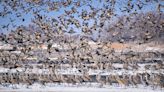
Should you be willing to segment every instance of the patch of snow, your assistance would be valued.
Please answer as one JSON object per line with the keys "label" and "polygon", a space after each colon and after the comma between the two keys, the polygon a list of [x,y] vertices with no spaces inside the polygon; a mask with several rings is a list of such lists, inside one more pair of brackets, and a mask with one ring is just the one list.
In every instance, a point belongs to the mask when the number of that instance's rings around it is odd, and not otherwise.
{"label": "patch of snow", "polygon": [[[145,87],[141,85],[140,84],[138,88],[130,87],[124,87],[115,85],[111,86],[105,85],[107,86],[100,87],[100,84],[96,83],[91,83],[81,84],[80,86],[76,85],[68,84],[63,84],[65,83],[58,85],[60,84],[56,84],[50,83],[45,85],[47,86],[43,86],[37,83],[34,83],[34,84],[28,87],[27,86],[27,85],[22,84],[12,85],[8,85],[8,87],[4,87],[0,86],[0,91],[4,91],[2,92],[9,91],[13,91],[11,92],[18,91],[24,91],[22,92],[29,91],[46,91],[63,92],[90,92],[88,91],[97,92],[119,92],[117,91],[124,92],[163,92],[164,90],[164,89],[156,88],[158,89],[153,89],[150,87]],[[14,88],[15,86],[15,90]]]}

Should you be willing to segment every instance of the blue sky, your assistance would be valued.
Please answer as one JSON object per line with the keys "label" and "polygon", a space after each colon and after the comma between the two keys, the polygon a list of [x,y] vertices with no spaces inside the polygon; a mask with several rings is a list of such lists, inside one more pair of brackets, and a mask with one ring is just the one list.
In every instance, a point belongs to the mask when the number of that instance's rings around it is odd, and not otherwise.
{"label": "blue sky", "polygon": [[[5,33],[7,32],[16,29],[11,25],[21,26],[19,25],[29,26],[27,25],[31,24],[31,19],[34,19],[34,17],[32,13],[32,12],[25,13],[21,11],[23,10],[21,8],[16,11],[12,11],[12,14],[10,14],[4,17],[0,17],[0,32],[4,32]],[[66,10],[70,10],[72,6],[71,4],[70,6],[65,8],[66,7],[62,7],[58,10],[60,11],[53,11],[48,13],[43,11],[44,10],[40,11],[41,16],[42,15],[45,15],[49,17],[50,18],[56,18],[65,12],[63,11]],[[147,3],[142,9],[142,10],[138,10],[137,8],[135,5],[133,10],[136,9],[139,11],[136,12],[142,12],[155,11],[158,3],[154,2],[150,3]],[[119,15],[120,16],[127,13],[123,12],[121,12],[120,8],[124,7],[124,5],[125,7],[128,0],[115,0],[117,1],[115,7],[115,13]],[[102,7],[104,3],[104,2],[101,2],[100,4],[99,0],[92,0],[92,2],[89,2],[89,0],[88,1],[88,4],[90,4],[97,9],[103,8]],[[77,9],[80,13],[83,9],[84,10],[90,11],[88,6],[87,5],[87,4]],[[44,5],[42,6],[37,6],[39,10],[40,9],[47,9],[47,8],[46,4],[44,7]],[[2,12],[4,7],[2,6],[3,4],[1,1],[0,6],[0,11]],[[74,14],[75,18],[81,21],[82,22],[83,20],[79,18],[77,14]],[[9,24],[9,29],[1,28],[5,25],[6,25]],[[18,18],[19,17],[15,17],[17,16],[15,15],[20,13],[22,16]],[[132,1],[134,4],[137,3],[138,0],[132,0]],[[10,19],[15,21],[12,24],[10,20]],[[164,2],[160,1],[159,3],[163,4],[164,6]],[[91,20],[89,22],[91,25],[93,21]],[[22,19],[26,19],[25,20],[23,23]],[[105,3],[107,6],[108,4]],[[82,1],[84,0],[80,0]],[[101,0],[103,1],[105,0]],[[140,0],[142,1],[144,0]]]}

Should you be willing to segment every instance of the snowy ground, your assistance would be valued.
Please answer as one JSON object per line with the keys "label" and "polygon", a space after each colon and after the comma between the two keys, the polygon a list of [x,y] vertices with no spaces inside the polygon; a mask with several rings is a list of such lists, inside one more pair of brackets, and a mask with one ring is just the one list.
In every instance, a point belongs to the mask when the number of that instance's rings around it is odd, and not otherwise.
{"label": "snowy ground", "polygon": [[[29,92],[34,91],[43,92],[44,91],[48,92],[46,91],[61,92],[91,92],[89,91],[96,92],[119,92],[117,91],[122,92],[164,92],[164,89],[159,88],[155,89],[152,89],[152,87],[144,87],[140,85],[139,84],[138,88],[132,87],[121,87],[116,85],[112,86],[104,85],[104,86],[100,88],[100,85],[96,83],[88,84],[82,84],[78,86],[77,85],[65,84],[48,84],[45,86],[43,86],[39,84],[36,83],[31,86],[30,85],[27,89],[26,85],[21,84],[17,85],[7,85],[9,86],[5,88],[5,87],[0,86],[0,92],[6,92],[4,91],[13,92]],[[17,89],[13,89],[13,86],[17,87]]]}

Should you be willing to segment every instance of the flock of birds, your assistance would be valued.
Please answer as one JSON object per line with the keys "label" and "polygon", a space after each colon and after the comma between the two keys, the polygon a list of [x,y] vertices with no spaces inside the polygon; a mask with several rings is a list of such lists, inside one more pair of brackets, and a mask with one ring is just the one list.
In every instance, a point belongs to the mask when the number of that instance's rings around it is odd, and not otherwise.
{"label": "flock of birds", "polygon": [[[115,11],[117,0],[99,0],[98,3],[103,3],[102,8],[97,8],[93,5],[89,4],[95,2],[92,0],[67,0],[62,1],[40,0],[2,0],[0,3],[4,6],[3,12],[0,12],[0,16],[5,18],[9,14],[15,11],[17,17],[22,18],[21,12],[30,13],[32,12],[34,19],[32,19],[32,25],[28,27],[24,27],[20,26],[16,30],[12,31],[8,34],[0,34],[0,43],[5,44],[11,45],[12,49],[0,49],[0,67],[4,69],[9,69],[6,73],[2,72],[0,74],[0,85],[5,86],[9,84],[18,84],[23,83],[28,85],[32,85],[37,82],[43,84],[41,85],[46,85],[46,83],[67,83],[76,84],[97,82],[101,84],[100,86],[107,85],[115,85],[133,86],[137,87],[139,84],[146,86],[159,87],[164,88],[164,62],[163,64],[164,53],[159,51],[160,52],[144,52],[140,53],[131,51],[118,53],[114,49],[110,47],[110,41],[101,41],[100,39],[104,37],[101,33],[109,31],[110,37],[115,37],[120,34],[119,31],[111,31],[117,29],[123,30],[123,27],[125,27],[127,22],[131,22],[137,15],[137,11],[140,10],[149,3],[156,2],[157,4],[157,9],[160,19],[164,12],[161,10],[163,6],[160,2],[160,0],[145,0],[143,3],[141,0],[137,0],[137,3],[133,3],[133,0],[126,0],[128,1],[123,8],[120,8],[121,12],[125,13],[129,13],[130,15],[126,17],[125,23],[124,20],[116,22],[113,27],[106,28],[107,21],[108,22],[114,18],[119,16]],[[145,25],[156,26],[160,32],[158,34],[163,33],[163,24],[162,19],[158,21],[150,20],[154,18],[154,15],[150,13],[142,18],[146,20]],[[55,18],[49,18],[48,16],[41,13],[43,11],[47,13],[54,11],[60,11],[60,7],[65,8],[71,6],[70,10],[64,10],[64,13],[59,16]],[[116,70],[125,72],[121,75],[116,72],[114,73],[104,75],[100,73],[96,74],[90,74],[89,71],[92,70],[100,70],[110,72]],[[56,71],[61,70],[73,69],[73,68],[77,69],[79,74],[61,74]],[[146,30],[141,33],[144,34],[144,40],[150,39],[154,37],[152,33]],[[42,69],[40,70],[48,69],[49,74],[28,72],[29,70],[33,70],[35,69]],[[4,28],[8,28],[11,22],[13,26],[17,26],[13,23],[15,21],[10,17],[10,23],[1,27]],[[129,29],[130,30],[135,29],[137,23],[131,23]],[[94,48],[88,43],[92,41],[98,46]],[[141,73],[134,73],[140,70],[142,64],[145,66]],[[97,32],[98,39],[96,39],[90,36]],[[127,42],[121,38],[117,41],[120,43]],[[81,34],[76,37],[77,30],[81,30]],[[119,68],[113,64],[121,64],[123,68]],[[90,9],[87,9],[78,10],[78,8],[86,6],[85,7]],[[159,57],[163,59],[159,60],[153,60],[153,58],[159,58]],[[152,60],[146,61],[145,58],[152,58]],[[56,43],[60,46],[54,47],[54,43]],[[135,72],[132,74],[128,74],[129,71]],[[22,22],[27,21],[23,17]],[[146,27],[140,24],[139,28],[140,27]],[[90,21],[93,21],[93,26],[92,23],[90,25]],[[129,39],[131,39],[136,37],[130,37]],[[16,72],[12,72],[15,68]],[[18,11],[20,8],[22,11]],[[81,19],[77,19],[78,16]],[[20,68],[23,71],[19,71]],[[147,72],[150,70],[152,72]],[[56,59],[52,59],[55,57]]]}
{"label": "flock of birds", "polygon": [[[70,84],[79,85],[83,83],[100,83],[100,87],[103,87],[105,85],[117,85],[130,86],[137,87],[138,85],[151,86],[154,88],[160,87],[163,88],[164,84],[163,80],[164,76],[163,72],[164,68],[163,57],[164,59],[164,53],[160,51],[158,52],[135,52],[131,51],[118,53],[106,43],[96,43],[96,48],[93,48],[91,44],[89,44],[90,39],[84,36],[77,37],[73,37],[68,35],[59,36],[55,37],[57,39],[48,39],[49,37],[41,35],[38,37],[39,33],[34,33],[30,35],[30,31],[22,28],[18,28],[17,30],[10,34],[5,36],[1,34],[0,38],[1,42],[7,44],[11,45],[11,48],[5,49],[1,48],[0,59],[0,65],[1,69],[8,69],[7,72],[0,72],[0,84],[6,87],[10,84],[13,85],[22,83],[27,85],[27,88],[35,83],[39,83],[46,86],[47,83],[55,83],[59,84],[66,83]],[[67,71],[70,69],[77,69],[77,71],[73,73],[68,72],[64,74],[65,73],[59,73],[59,71]],[[93,74],[90,73],[91,69],[93,71],[100,70],[100,72]],[[47,72],[32,72],[40,70],[44,71],[46,68]],[[58,47],[53,47],[54,43],[60,44]],[[122,67],[118,67],[116,64],[122,65]],[[111,74],[103,74],[103,72],[107,72]],[[123,71],[122,74],[119,74],[119,71]],[[148,57],[151,60],[147,60]],[[134,73],[128,73],[132,71]],[[14,89],[17,86],[13,86]],[[55,57],[57,59],[52,59]],[[12,71],[15,70],[15,72]]]}
{"label": "flock of birds", "polygon": [[[12,31],[12,28],[16,28],[20,25],[25,24],[29,24],[29,23],[25,21],[31,21],[32,23],[36,25],[43,30],[47,30],[56,31],[60,34],[61,33],[68,33],[73,34],[80,31],[85,34],[90,35],[98,31],[100,33],[105,27],[106,22],[110,22],[113,18],[119,17],[121,11],[121,14],[131,14],[129,15],[131,16],[127,18],[127,21],[131,21],[131,17],[136,16],[142,9],[146,7],[150,4],[152,4],[156,5],[156,10],[152,10],[154,11],[158,11],[156,12],[161,13],[163,12],[163,5],[161,0],[143,0],[145,1],[139,0],[127,0],[123,1],[119,0],[100,0],[96,1],[90,0],[82,0],[84,1],[78,0],[64,0],[60,1],[46,0],[4,0],[0,1],[1,6],[0,17],[2,18],[6,18],[6,20],[9,16],[8,23],[6,24],[1,25],[1,30],[6,29],[4,30],[10,31],[10,28]],[[123,28],[121,27],[125,24],[117,24],[118,29],[119,28]],[[27,14],[32,16],[24,18],[26,17],[23,16]],[[55,13],[59,13],[62,12],[61,14],[57,14]],[[95,5],[99,5],[96,8]],[[18,24],[17,22],[21,23],[23,24]],[[49,14],[52,13],[52,15]]]}

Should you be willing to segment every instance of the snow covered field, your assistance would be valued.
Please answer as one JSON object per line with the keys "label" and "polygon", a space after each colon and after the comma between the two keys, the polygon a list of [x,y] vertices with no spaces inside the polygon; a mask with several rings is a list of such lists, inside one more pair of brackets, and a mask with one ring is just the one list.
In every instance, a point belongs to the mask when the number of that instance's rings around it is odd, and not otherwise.
{"label": "snow covered field", "polygon": [[[151,87],[143,87],[142,85],[138,85],[138,87],[137,88],[128,86],[129,87],[115,85],[113,86],[105,85],[102,87],[99,86],[101,85],[97,83],[87,84],[78,84],[74,85],[70,84],[46,84],[46,86],[43,86],[39,84],[36,83],[32,85],[27,88],[27,86],[22,84],[16,85],[8,85],[8,87],[4,87],[0,86],[0,92],[29,92],[33,91],[42,92],[44,91],[49,92],[47,91],[51,92],[53,91],[54,92],[91,92],[89,91],[96,92],[164,92],[164,89],[158,88],[154,89]],[[18,88],[14,89],[13,88],[14,86]]]}

